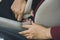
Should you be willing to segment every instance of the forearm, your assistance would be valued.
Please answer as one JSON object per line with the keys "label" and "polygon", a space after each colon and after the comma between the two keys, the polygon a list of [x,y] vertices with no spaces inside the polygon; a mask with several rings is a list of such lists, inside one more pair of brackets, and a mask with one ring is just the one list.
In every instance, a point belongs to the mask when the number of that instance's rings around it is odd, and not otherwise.
{"label": "forearm", "polygon": [[51,28],[48,28],[46,33],[48,34],[46,35],[48,39],[52,39],[51,30]]}

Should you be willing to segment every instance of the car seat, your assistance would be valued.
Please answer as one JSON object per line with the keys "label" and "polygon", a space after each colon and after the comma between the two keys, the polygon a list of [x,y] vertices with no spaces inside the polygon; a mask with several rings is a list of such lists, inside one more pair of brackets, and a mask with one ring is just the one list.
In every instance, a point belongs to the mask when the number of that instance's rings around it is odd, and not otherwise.
{"label": "car seat", "polygon": [[[46,27],[60,26],[60,0],[45,0],[38,9],[35,16],[35,23],[40,24],[40,25],[44,25]],[[16,25],[17,27],[15,27],[14,25],[11,25],[12,23],[15,24],[16,23],[19,24],[20,22],[17,22],[12,20],[7,19],[4,21],[1,20],[1,22],[0,22],[0,26],[4,26],[4,29],[6,26],[10,28],[12,26],[15,31],[15,28],[18,29],[21,27],[21,25],[20,26],[19,25]],[[1,23],[6,23],[1,25]],[[2,18],[2,19],[5,19],[5,18]],[[8,26],[8,25],[11,25],[11,26]],[[8,22],[8,21],[10,21]],[[1,18],[0,18],[1,19]],[[8,21],[7,20],[8,20]],[[6,24],[7,23],[7,24]],[[6,25],[5,24],[6,24]],[[17,27],[18,27],[18,28]],[[24,30],[24,29],[23,29]],[[20,31],[20,30],[19,31]]]}
{"label": "car seat", "polygon": [[60,26],[60,0],[45,0],[38,9],[35,16],[35,23],[43,25],[47,27]]}
{"label": "car seat", "polygon": [[[45,0],[42,4],[38,9],[35,16],[35,23],[46,26],[47,27],[60,26],[60,3],[59,5],[60,1],[59,3],[60,0]],[[0,17],[0,26],[2,26],[8,28],[14,29],[17,30],[21,30],[22,26],[21,28],[21,24],[23,23],[15,21],[8,19]],[[31,23],[26,23],[29,24]],[[23,28],[22,30],[24,30]]]}

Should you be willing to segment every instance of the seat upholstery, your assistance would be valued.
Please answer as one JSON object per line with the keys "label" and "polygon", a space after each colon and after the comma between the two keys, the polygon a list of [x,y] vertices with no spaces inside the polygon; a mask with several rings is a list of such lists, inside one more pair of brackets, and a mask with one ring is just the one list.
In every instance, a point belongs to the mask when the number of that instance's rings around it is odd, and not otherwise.
{"label": "seat upholstery", "polygon": [[48,27],[51,26],[49,27],[55,26],[59,26],[60,24],[60,0],[45,0],[42,4],[38,9],[35,16],[35,23],[43,25],[47,27]]}

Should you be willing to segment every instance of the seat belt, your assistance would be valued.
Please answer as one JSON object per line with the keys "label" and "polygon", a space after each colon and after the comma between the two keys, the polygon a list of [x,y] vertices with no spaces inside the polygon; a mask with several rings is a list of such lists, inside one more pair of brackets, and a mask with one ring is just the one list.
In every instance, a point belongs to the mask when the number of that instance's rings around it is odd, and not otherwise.
{"label": "seat belt", "polygon": [[30,16],[31,8],[33,0],[27,0],[27,1],[24,12],[23,18],[28,18]]}
{"label": "seat belt", "polygon": [[[24,22],[20,22],[9,19],[1,17],[0,18],[0,27],[9,29],[19,31],[27,30],[26,29],[22,27],[22,23]],[[26,24],[30,25],[32,23],[30,22],[26,22]]]}
{"label": "seat belt", "polygon": [[[9,19],[1,17],[0,18],[0,27],[6,28],[14,30],[19,31],[25,30],[26,29],[22,27],[22,23],[24,22],[19,22]],[[25,13],[23,17],[26,18],[30,16],[30,13],[32,4],[32,0],[28,0],[26,5],[24,13]],[[29,22],[25,24],[30,24],[30,22]]]}

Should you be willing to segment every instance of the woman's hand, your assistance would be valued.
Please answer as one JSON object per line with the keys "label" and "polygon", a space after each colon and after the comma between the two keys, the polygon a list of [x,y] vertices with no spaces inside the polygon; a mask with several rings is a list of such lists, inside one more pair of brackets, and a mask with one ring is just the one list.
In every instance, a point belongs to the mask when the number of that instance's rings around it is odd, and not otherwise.
{"label": "woman's hand", "polygon": [[44,28],[43,26],[35,24],[36,23],[32,23],[32,25],[27,25],[23,24],[23,27],[29,29],[18,33],[23,35],[28,39],[50,39],[51,38],[50,29],[51,28]]}
{"label": "woman's hand", "polygon": [[25,8],[26,2],[25,0],[14,0],[13,5],[12,3],[11,9],[14,13],[16,18],[17,18],[18,21],[21,21],[23,14]]}

